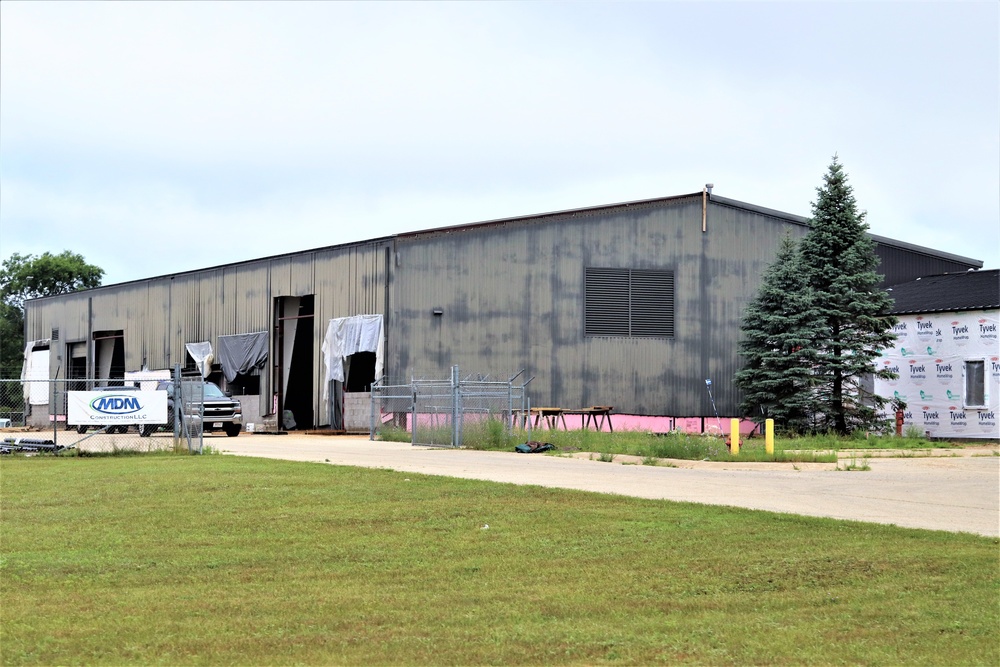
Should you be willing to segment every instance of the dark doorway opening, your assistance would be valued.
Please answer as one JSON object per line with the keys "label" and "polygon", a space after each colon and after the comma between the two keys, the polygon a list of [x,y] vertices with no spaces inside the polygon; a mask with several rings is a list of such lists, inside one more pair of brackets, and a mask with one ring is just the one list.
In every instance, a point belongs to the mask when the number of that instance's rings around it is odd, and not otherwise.
{"label": "dark doorway opening", "polygon": [[287,430],[311,428],[315,426],[313,386],[314,382],[314,294],[298,297],[282,297],[277,299],[277,333],[279,356],[278,372],[279,376],[278,416],[280,427]]}
{"label": "dark doorway opening", "polygon": [[122,330],[112,330],[94,332],[95,354],[95,376],[99,383],[108,386],[120,386],[124,385],[125,361],[124,338]]}
{"label": "dark doorway opening", "polygon": [[234,396],[253,395],[259,395],[260,391],[260,374],[255,368],[253,373],[238,374],[234,380],[228,383],[227,388]]}
{"label": "dark doorway opening", "polygon": [[369,392],[375,379],[376,354],[372,352],[359,352],[350,356],[345,364],[346,384],[345,382],[345,392]]}
{"label": "dark doorway opening", "polygon": [[87,342],[77,342],[75,343],[67,343],[67,356],[69,360],[67,367],[67,377],[71,382],[68,383],[68,390],[73,391],[85,391],[87,388],[84,381],[87,377]]}

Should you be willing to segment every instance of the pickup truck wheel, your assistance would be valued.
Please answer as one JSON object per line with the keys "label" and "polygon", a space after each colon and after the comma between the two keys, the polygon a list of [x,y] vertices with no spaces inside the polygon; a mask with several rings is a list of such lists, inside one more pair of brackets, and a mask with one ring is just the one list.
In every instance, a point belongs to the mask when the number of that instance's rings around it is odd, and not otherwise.
{"label": "pickup truck wheel", "polygon": [[242,424],[224,424],[224,431],[228,437],[237,437],[240,433],[242,428]]}
{"label": "pickup truck wheel", "polygon": [[84,434],[87,430],[87,426],[83,425],[79,425],[77,428],[77,432],[80,434]]}

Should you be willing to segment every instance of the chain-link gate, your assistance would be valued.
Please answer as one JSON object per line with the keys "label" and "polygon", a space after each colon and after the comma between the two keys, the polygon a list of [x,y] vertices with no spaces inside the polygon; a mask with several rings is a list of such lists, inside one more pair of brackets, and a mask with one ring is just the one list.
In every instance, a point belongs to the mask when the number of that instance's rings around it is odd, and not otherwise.
{"label": "chain-link gate", "polygon": [[411,378],[407,383],[376,382],[372,387],[371,400],[370,438],[408,439],[415,445],[459,447],[468,439],[488,438],[498,430],[507,435],[516,426],[518,415],[527,415],[530,407],[526,391],[530,379],[519,385],[514,383],[524,371],[512,375],[474,374],[462,377],[458,366],[453,366],[450,379]]}
{"label": "chain-link gate", "polygon": [[[0,379],[0,453],[30,452],[54,452],[71,449],[84,453],[144,452],[182,449],[198,453],[202,451],[204,384],[201,377],[181,377],[179,367],[172,376],[167,372],[146,376],[135,372],[126,379]],[[99,392],[122,405],[121,413],[105,421],[95,420],[88,421],[73,418],[71,404],[83,392]],[[137,391],[164,391],[167,407],[164,423],[139,422],[128,418],[128,408]]]}

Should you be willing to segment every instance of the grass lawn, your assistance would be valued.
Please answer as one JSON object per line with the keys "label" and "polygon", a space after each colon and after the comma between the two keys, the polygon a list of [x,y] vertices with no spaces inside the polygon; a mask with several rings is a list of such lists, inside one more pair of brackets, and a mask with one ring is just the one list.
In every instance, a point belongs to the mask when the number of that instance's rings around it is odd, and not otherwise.
{"label": "grass lawn", "polygon": [[[624,454],[659,459],[740,461],[837,462],[837,452],[848,450],[894,450],[902,457],[925,453],[936,447],[982,446],[984,441],[970,441],[962,443],[935,442],[920,436],[904,437],[858,434],[848,437],[833,435],[818,435],[795,437],[776,437],[773,454],[766,454],[764,437],[742,437],[739,455],[731,455],[726,439],[718,436],[679,432],[656,434],[640,431],[598,432],[584,429],[568,430],[535,429],[530,433],[518,430],[508,433],[500,421],[492,420],[482,424],[467,426],[463,431],[464,446],[473,449],[511,451],[516,444],[530,440],[549,442],[557,447],[553,454],[579,451],[610,455]],[[379,431],[380,439],[410,442],[411,433],[398,429],[386,428]],[[435,441],[448,442],[448,434],[444,433]]]}
{"label": "grass lawn", "polygon": [[0,462],[0,665],[377,664],[883,664],[1000,665],[1000,548],[996,539],[760,512],[354,468],[226,456],[155,455],[126,457],[11,457]]}

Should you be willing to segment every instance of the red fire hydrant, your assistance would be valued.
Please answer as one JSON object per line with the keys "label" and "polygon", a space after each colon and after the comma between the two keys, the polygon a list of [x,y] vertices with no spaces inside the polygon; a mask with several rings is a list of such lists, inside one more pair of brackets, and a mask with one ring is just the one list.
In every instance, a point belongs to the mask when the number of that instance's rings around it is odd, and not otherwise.
{"label": "red fire hydrant", "polygon": [[896,427],[896,436],[903,436],[904,415],[904,411],[900,409],[895,411]]}

